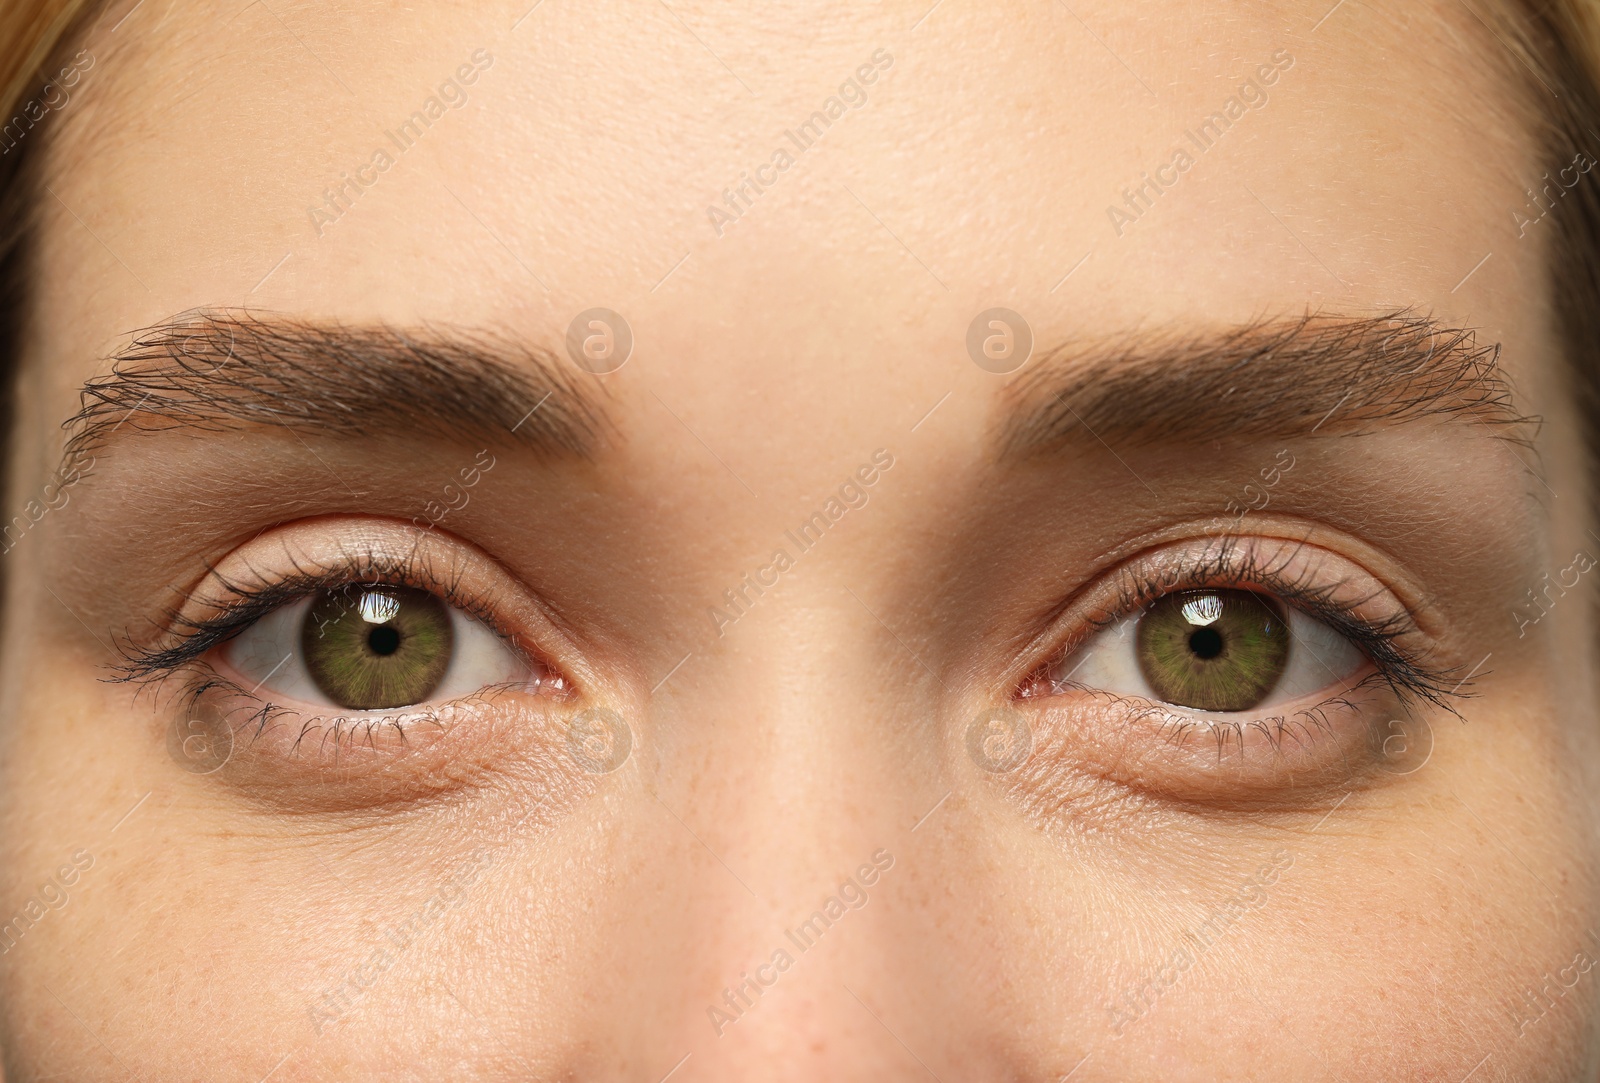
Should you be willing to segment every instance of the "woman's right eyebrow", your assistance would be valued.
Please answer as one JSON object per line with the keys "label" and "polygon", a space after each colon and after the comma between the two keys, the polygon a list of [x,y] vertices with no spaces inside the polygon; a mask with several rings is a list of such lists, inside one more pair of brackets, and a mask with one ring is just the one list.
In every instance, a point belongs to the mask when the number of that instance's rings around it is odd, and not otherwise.
{"label": "woman's right eyebrow", "polygon": [[546,457],[590,459],[608,425],[595,390],[583,386],[551,352],[480,332],[426,327],[413,331],[385,325],[356,326],[225,311],[191,313],[139,332],[131,346],[110,358],[110,372],[87,381],[81,391],[81,409],[65,421],[68,460],[134,434],[181,428],[206,433],[272,426],[361,438],[419,435],[450,440],[520,446]]}

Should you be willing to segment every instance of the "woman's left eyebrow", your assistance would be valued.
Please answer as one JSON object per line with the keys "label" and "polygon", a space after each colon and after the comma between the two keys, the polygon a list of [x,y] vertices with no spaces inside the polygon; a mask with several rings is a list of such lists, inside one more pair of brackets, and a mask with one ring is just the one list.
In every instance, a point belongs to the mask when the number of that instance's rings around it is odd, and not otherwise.
{"label": "woman's left eyebrow", "polygon": [[87,382],[81,390],[81,409],[62,424],[69,434],[67,459],[139,433],[183,428],[201,433],[269,426],[369,438],[414,434],[522,446],[548,458],[591,458],[607,421],[594,392],[582,386],[551,353],[476,331],[400,330],[386,325],[353,327],[252,314],[208,312],[145,329],[129,348],[110,358],[110,372]]}
{"label": "woman's left eyebrow", "polygon": [[1498,363],[1500,343],[1480,343],[1473,328],[1451,328],[1410,312],[1368,317],[1312,315],[1206,330],[1139,336],[1051,349],[1006,391],[1009,409],[998,438],[1003,458],[1023,458],[1088,436],[1111,444],[1202,443],[1218,440],[1266,440],[1341,433],[1426,419],[1461,419],[1491,427],[1512,443],[1529,444],[1540,420],[1521,413]]}

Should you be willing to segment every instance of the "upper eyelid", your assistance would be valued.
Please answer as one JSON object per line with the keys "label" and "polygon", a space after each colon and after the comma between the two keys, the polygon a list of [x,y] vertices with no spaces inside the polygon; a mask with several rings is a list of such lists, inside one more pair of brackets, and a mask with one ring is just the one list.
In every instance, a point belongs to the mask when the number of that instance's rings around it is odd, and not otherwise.
{"label": "upper eyelid", "polygon": [[[450,578],[433,574],[432,562],[418,562],[416,549],[402,559],[368,552],[351,551],[343,564],[326,564],[311,571],[296,564],[295,571],[283,577],[251,570],[255,585],[227,578],[212,567],[200,585],[167,611],[167,628],[154,645],[144,646],[126,640],[123,645],[124,662],[116,668],[114,680],[135,681],[158,679],[203,656],[271,612],[315,592],[365,582],[414,586],[437,594],[444,602],[483,622],[521,655],[535,660],[521,640],[478,595],[462,590],[460,575]],[[197,617],[185,614],[185,608],[196,604],[209,615]],[[536,660],[549,664],[541,655]]]}
{"label": "upper eyelid", "polygon": [[[1128,557],[1098,579],[1099,583],[1109,582],[1116,595],[1113,603],[1092,605],[1084,617],[1094,630],[1063,646],[1069,651],[1096,632],[1136,613],[1164,595],[1181,590],[1212,586],[1262,586],[1319,619],[1337,613],[1349,613],[1387,592],[1381,587],[1359,600],[1329,601],[1333,594],[1348,584],[1349,580],[1317,579],[1308,573],[1297,581],[1283,574],[1289,560],[1275,564],[1258,562],[1255,549],[1263,545],[1289,544],[1294,547],[1284,555],[1291,559],[1302,552],[1322,550],[1301,540],[1263,537],[1215,536],[1204,540],[1208,548],[1174,567],[1169,564],[1167,577],[1158,581],[1140,575],[1141,567],[1149,572],[1148,551]],[[1401,603],[1392,608],[1384,623],[1391,625],[1390,636],[1420,631],[1412,612]],[[1099,592],[1092,585],[1072,599],[1077,602]],[[1183,546],[1181,542],[1159,547],[1163,556]]]}
{"label": "upper eyelid", "polygon": [[[1107,623],[1134,614],[1167,593],[1204,586],[1232,585],[1265,587],[1285,602],[1318,619],[1345,624],[1355,610],[1379,595],[1375,592],[1357,601],[1337,603],[1328,600],[1341,584],[1329,583],[1315,588],[1281,578],[1268,569],[1247,568],[1217,570],[1210,579],[1206,574],[1197,574],[1191,579],[1180,578],[1154,589],[1147,584],[1130,585],[1124,596],[1129,601]],[[1373,631],[1384,639],[1392,639],[1417,632],[1418,627],[1412,615],[1402,606],[1394,609],[1381,621],[1357,621],[1360,625]]]}
{"label": "upper eyelid", "polygon": [[[1224,538],[1215,556],[1207,554],[1199,562],[1183,568],[1166,583],[1154,584],[1132,580],[1131,561],[1117,569],[1117,581],[1125,604],[1121,615],[1131,613],[1166,593],[1206,585],[1253,585],[1267,588],[1318,619],[1347,616],[1392,592],[1379,582],[1363,597],[1334,600],[1335,594],[1349,586],[1351,578],[1317,577],[1309,566],[1299,578],[1290,577],[1285,570],[1301,553],[1325,550],[1296,540],[1259,538],[1248,539]],[[1397,598],[1381,621],[1367,620],[1360,622],[1369,627],[1381,625],[1385,639],[1420,632],[1420,627],[1411,611]],[[1257,558],[1257,549],[1264,544],[1290,544],[1281,561],[1261,563]],[[1348,558],[1330,554],[1330,558],[1348,562]],[[1242,548],[1246,552],[1241,561],[1237,555]]]}
{"label": "upper eyelid", "polygon": [[[1398,695],[1423,699],[1452,711],[1451,701],[1469,697],[1468,682],[1455,680],[1467,667],[1436,663],[1421,646],[1410,646],[1410,641],[1427,638],[1410,607],[1386,584],[1373,575],[1373,591],[1359,598],[1333,601],[1333,594],[1348,587],[1352,578],[1317,577],[1309,566],[1298,580],[1285,573],[1301,554],[1327,553],[1327,558],[1360,567],[1352,559],[1306,539],[1264,536],[1214,535],[1188,539],[1188,546],[1204,545],[1203,549],[1184,551],[1185,541],[1177,540],[1139,550],[1097,577],[1055,609],[1036,643],[1054,641],[1055,646],[1019,675],[1017,689],[1025,688],[1055,665],[1067,660],[1094,637],[1168,592],[1203,586],[1258,586],[1275,593],[1288,603],[1350,637],[1374,662]],[[1386,594],[1394,600],[1381,617],[1361,617],[1356,613]],[[1177,563],[1166,563],[1167,577],[1153,582],[1152,553],[1165,558],[1176,555]],[[1259,548],[1283,547],[1282,561],[1259,561]],[[1064,637],[1056,632],[1061,622],[1074,616],[1081,626]],[[1109,604],[1101,600],[1109,590],[1114,596]]]}

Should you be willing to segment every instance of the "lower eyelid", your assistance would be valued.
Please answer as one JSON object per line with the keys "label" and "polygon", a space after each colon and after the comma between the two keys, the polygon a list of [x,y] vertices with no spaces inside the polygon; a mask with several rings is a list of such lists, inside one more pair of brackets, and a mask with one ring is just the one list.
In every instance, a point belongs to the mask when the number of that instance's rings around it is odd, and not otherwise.
{"label": "lower eyelid", "polygon": [[1060,787],[1064,773],[1090,776],[1137,791],[1207,805],[1292,798],[1300,802],[1320,788],[1345,786],[1364,769],[1378,766],[1383,753],[1384,719],[1406,716],[1383,678],[1372,672],[1333,694],[1280,711],[1238,717],[1187,712],[1146,699],[1078,688],[1033,701],[1034,751],[1015,784],[1027,790]]}
{"label": "lower eyelid", "polygon": [[[175,761],[198,774],[209,774],[272,807],[291,811],[324,812],[393,805],[476,789],[483,783],[493,790],[512,762],[523,763],[522,771],[545,776],[550,790],[573,791],[584,772],[572,756],[561,756],[573,707],[570,694],[497,687],[448,702],[386,712],[308,712],[263,701],[219,674],[201,673],[192,678],[177,702],[163,705],[170,725],[168,747]],[[198,737],[216,762],[186,764],[172,737]]]}

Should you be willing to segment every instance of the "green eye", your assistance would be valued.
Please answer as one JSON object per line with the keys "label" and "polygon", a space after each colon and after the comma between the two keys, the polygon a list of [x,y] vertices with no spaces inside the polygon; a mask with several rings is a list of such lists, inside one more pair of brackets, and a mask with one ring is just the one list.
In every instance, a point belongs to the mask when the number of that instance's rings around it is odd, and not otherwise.
{"label": "green eye", "polygon": [[1247,710],[1261,703],[1274,689],[1288,666],[1291,639],[1284,609],[1275,599],[1246,590],[1197,590],[1172,593],[1153,603],[1137,621],[1136,648],[1140,670],[1157,697],[1163,701],[1203,711],[1231,712]]}
{"label": "green eye", "polygon": [[451,616],[445,603],[430,593],[410,588],[384,587],[350,587],[320,593],[307,611],[300,638],[305,667],[316,687],[334,703],[351,710],[375,710],[413,705],[426,701],[440,685],[452,658],[454,638]]}

